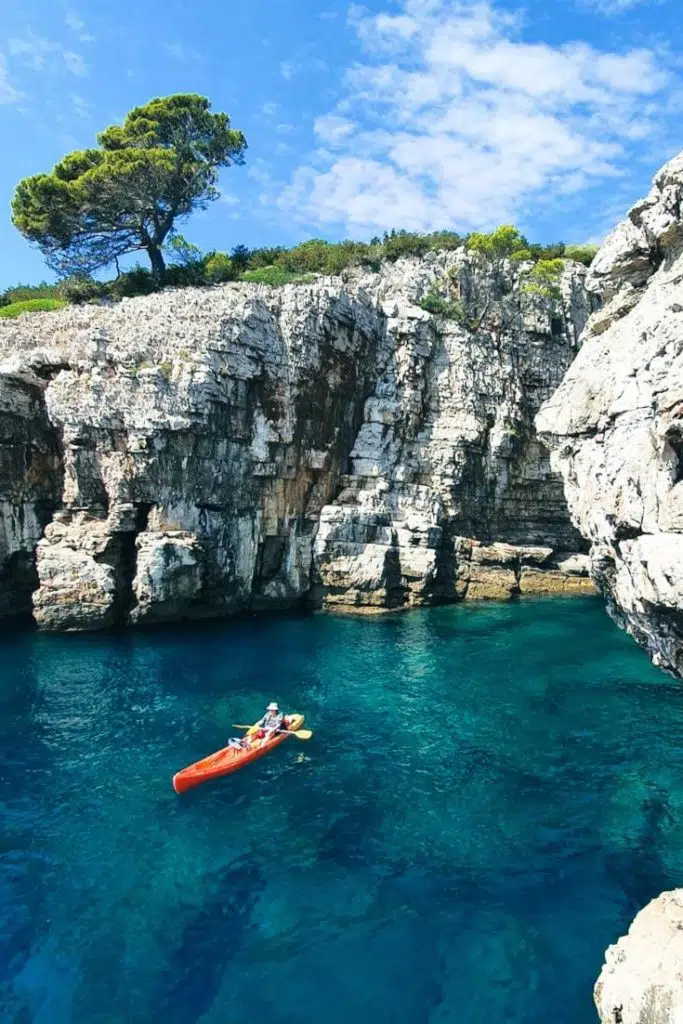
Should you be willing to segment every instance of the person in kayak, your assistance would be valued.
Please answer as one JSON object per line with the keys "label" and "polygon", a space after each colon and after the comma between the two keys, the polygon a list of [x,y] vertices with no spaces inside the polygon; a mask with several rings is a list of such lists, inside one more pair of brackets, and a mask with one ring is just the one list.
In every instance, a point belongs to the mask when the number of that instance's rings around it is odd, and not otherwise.
{"label": "person in kayak", "polygon": [[285,717],[279,710],[277,702],[272,702],[267,706],[266,713],[256,724],[257,731],[255,734],[255,738],[268,739],[275,732],[287,728]]}

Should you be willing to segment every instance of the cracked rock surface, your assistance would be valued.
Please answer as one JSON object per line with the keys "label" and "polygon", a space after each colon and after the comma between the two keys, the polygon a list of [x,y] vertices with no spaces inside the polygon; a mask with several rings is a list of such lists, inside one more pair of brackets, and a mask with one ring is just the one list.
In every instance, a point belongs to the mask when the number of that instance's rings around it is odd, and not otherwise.
{"label": "cracked rock surface", "polygon": [[589,272],[587,285],[602,298],[602,306],[588,321],[579,354],[556,392],[535,419],[540,436],[552,449],[552,466],[561,472],[573,521],[591,545],[592,576],[607,599],[612,614],[650,653],[655,663],[679,676],[683,673],[683,217],[683,154],[666,164],[655,178],[650,194],[635,206],[602,247]]}
{"label": "cracked rock surface", "polygon": [[[576,353],[577,339],[592,309],[583,266],[567,263],[558,300],[544,301],[523,288],[523,266],[481,264],[461,250],[387,264],[378,273],[360,272],[279,289],[246,283],[166,292],[109,306],[82,306],[0,322],[0,529],[1,615],[31,608],[43,629],[84,629],[287,607],[302,602],[343,610],[372,611],[450,600],[589,590],[585,542],[570,521],[561,481],[533,428],[534,415],[560,382]],[[466,314],[457,321],[433,316],[419,306],[423,297],[434,288],[460,302]]]}
{"label": "cracked rock surface", "polygon": [[683,1018],[683,889],[662,893],[637,915],[627,934],[607,949],[603,968],[594,989],[594,996],[600,1019],[605,1024],[678,1024]]}

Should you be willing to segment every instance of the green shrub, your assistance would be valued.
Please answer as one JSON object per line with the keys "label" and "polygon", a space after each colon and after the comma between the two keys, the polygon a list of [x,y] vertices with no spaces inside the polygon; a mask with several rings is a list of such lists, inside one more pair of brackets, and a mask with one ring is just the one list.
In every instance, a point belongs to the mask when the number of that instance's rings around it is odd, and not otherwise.
{"label": "green shrub", "polygon": [[0,307],[19,302],[29,301],[34,299],[53,298],[58,298],[58,285],[50,285],[45,282],[43,282],[38,285],[33,286],[29,285],[20,285],[9,288],[0,295]]}
{"label": "green shrub", "polygon": [[249,268],[250,251],[245,245],[237,245],[231,250],[230,257],[232,263],[238,272],[241,272]]}
{"label": "green shrub", "polygon": [[455,232],[447,230],[434,232],[427,236],[430,244],[429,248],[434,251],[440,251],[444,250],[451,251],[460,248],[463,244],[463,238]]}
{"label": "green shrub", "polygon": [[248,266],[249,271],[273,266],[280,255],[288,251],[282,246],[278,247],[271,247],[253,250],[249,253]]}
{"label": "green shrub", "polygon": [[512,225],[503,225],[489,233],[477,232],[470,234],[466,240],[466,247],[471,251],[490,259],[502,259],[511,257],[521,252],[527,252],[530,248],[527,241],[517,228]]}
{"label": "green shrub", "polygon": [[448,300],[431,289],[425,296],[420,304],[421,308],[431,314],[446,319],[453,320],[461,324],[464,324],[466,317],[461,303],[455,300]]}
{"label": "green shrub", "polygon": [[582,245],[567,245],[565,249],[565,255],[568,259],[572,259],[589,267],[599,250],[599,246],[594,244],[584,244]]}
{"label": "green shrub", "polygon": [[353,266],[366,266],[377,271],[383,260],[394,261],[405,256],[420,256],[428,251],[451,250],[462,246],[462,239],[456,232],[444,231],[427,234],[393,230],[366,243],[348,240],[333,244],[322,239],[311,239],[290,249],[276,248],[249,250],[242,246],[236,247],[231,254],[238,269],[245,267],[247,272],[274,267],[292,273],[315,273],[337,275],[347,268]]}
{"label": "green shrub", "polygon": [[261,283],[273,286],[280,286],[291,283],[303,283],[309,281],[315,280],[316,275],[312,274],[300,274],[285,270],[277,266],[271,266],[245,272],[242,276],[242,280],[254,283]]}
{"label": "green shrub", "polygon": [[366,244],[349,241],[331,243],[318,239],[313,239],[280,254],[275,261],[275,265],[290,272],[301,273],[319,273],[331,275],[337,275],[349,266],[363,262],[369,248]]}
{"label": "green shrub", "polygon": [[274,265],[291,273],[305,273],[315,271],[324,271],[330,250],[334,247],[326,241],[318,239],[312,239],[281,253],[274,261]]}
{"label": "green shrub", "polygon": [[108,293],[107,285],[86,276],[72,276],[61,281],[57,287],[57,296],[66,302],[77,304],[84,303],[105,297]]}
{"label": "green shrub", "polygon": [[167,267],[166,278],[166,284],[172,287],[176,287],[180,288],[194,286],[200,286],[206,283],[205,278],[205,269],[204,260],[201,259],[196,261],[185,264],[175,264]]}
{"label": "green shrub", "polygon": [[429,236],[412,233],[405,231],[393,231],[383,237],[382,247],[384,258],[392,262],[402,257],[413,256],[421,256],[431,249]]}
{"label": "green shrub", "polygon": [[564,267],[564,260],[560,258],[546,260],[539,260],[534,267],[524,274],[524,282],[522,286],[523,291],[555,303],[561,299],[560,281]]}
{"label": "green shrub", "polygon": [[36,298],[14,303],[0,307],[0,318],[14,318],[26,313],[46,311],[52,311],[60,309],[68,305],[65,301],[54,298]]}
{"label": "green shrub", "polygon": [[108,291],[111,296],[116,299],[150,294],[156,290],[156,285],[151,272],[138,265],[131,270],[122,274],[108,285]]}
{"label": "green shrub", "polygon": [[517,250],[510,255],[510,259],[515,262],[522,262],[534,260],[534,255],[529,247]]}
{"label": "green shrub", "polygon": [[232,261],[228,255],[222,252],[215,252],[206,257],[204,264],[204,278],[207,284],[214,284],[234,280],[236,276],[236,271]]}
{"label": "green shrub", "polygon": [[536,244],[530,246],[534,260],[552,260],[562,258],[565,254],[566,245],[562,242],[544,246]]}

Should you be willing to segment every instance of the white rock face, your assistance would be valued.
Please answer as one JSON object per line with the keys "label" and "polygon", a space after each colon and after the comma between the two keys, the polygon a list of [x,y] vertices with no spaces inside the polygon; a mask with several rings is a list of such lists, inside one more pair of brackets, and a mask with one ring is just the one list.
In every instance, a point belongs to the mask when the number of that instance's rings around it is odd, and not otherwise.
{"label": "white rock face", "polygon": [[[365,403],[362,423],[351,452],[349,470],[333,503],[322,509],[314,550],[317,577],[327,607],[394,607],[463,598],[499,598],[521,593],[585,591],[590,586],[585,559],[567,560],[562,552],[575,551],[581,544],[566,518],[563,493],[532,427],[533,413],[552,390],[556,372],[573,360],[578,335],[591,310],[583,284],[584,270],[576,265],[568,268],[563,281],[563,297],[554,310],[526,294],[513,268],[475,268],[463,252],[389,269],[372,289],[373,298],[387,319],[378,354],[379,370],[375,392]],[[488,315],[465,324],[428,315],[416,303],[432,281],[451,280],[451,296],[470,309],[488,309]],[[528,547],[546,544],[548,554],[542,567],[527,571],[524,564]],[[502,556],[494,541],[515,545],[514,554]]]}
{"label": "white rock face", "polygon": [[601,1021],[605,1024],[683,1024],[683,889],[664,893],[643,909],[634,920],[627,935],[606,950],[605,963],[594,990],[595,1001]]}
{"label": "white rock face", "polygon": [[[243,284],[167,292],[110,306],[86,306],[0,322],[0,565],[17,576],[16,593],[44,628],[73,629],[284,607],[304,600],[337,608],[382,609],[443,600],[587,588],[590,584],[580,554],[584,542],[570,523],[561,483],[533,431],[533,416],[558,383],[576,353],[578,335],[591,310],[582,266],[567,263],[560,302],[540,300],[521,288],[520,266],[477,266],[464,251],[399,261],[377,273],[359,272],[279,289]],[[431,288],[462,303],[465,325],[426,314],[419,302]],[[527,550],[542,546],[546,553],[539,563]]]}
{"label": "white rock face", "polygon": [[599,294],[605,304],[587,323],[580,352],[557,391],[542,409],[535,421],[542,440],[552,448],[552,464],[563,476],[572,519],[591,544],[592,572],[616,619],[649,649],[655,663],[679,675],[683,674],[683,218],[683,154],[661,169],[647,198],[636,205],[604,245],[591,268],[587,286]]}
{"label": "white rock face", "polygon": [[[201,601],[204,574],[203,553],[195,535],[188,532],[159,532],[143,531],[137,538],[136,572],[132,585],[135,602],[131,610],[131,622],[167,620],[191,614],[195,603]],[[207,614],[200,604],[198,615]]]}

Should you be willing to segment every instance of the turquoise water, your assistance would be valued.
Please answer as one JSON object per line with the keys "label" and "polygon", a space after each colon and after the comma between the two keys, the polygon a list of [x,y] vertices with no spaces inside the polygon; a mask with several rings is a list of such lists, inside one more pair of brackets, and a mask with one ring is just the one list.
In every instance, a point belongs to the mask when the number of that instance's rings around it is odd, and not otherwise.
{"label": "turquoise water", "polygon": [[[492,1021],[582,1024],[595,1021],[591,992],[606,945],[623,932],[636,910],[660,890],[681,883],[683,871],[683,692],[610,623],[598,601],[574,599],[427,610],[387,619],[276,618],[144,633],[81,637],[6,635],[0,639],[0,1019],[25,1024],[150,1022],[228,1024],[483,1024]],[[170,786],[172,772],[224,744],[232,722],[252,721],[271,697],[304,713],[316,736],[307,744],[293,740],[237,775],[177,797]]]}

